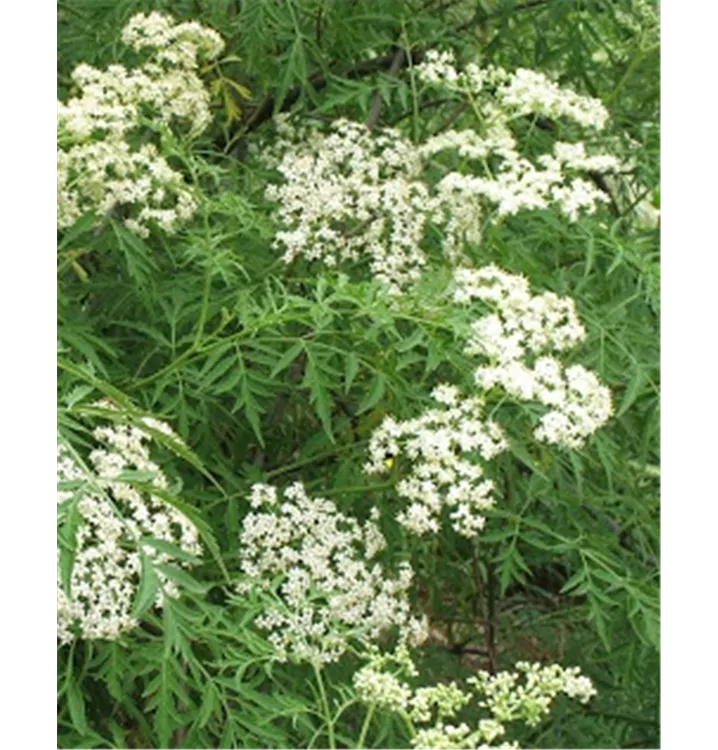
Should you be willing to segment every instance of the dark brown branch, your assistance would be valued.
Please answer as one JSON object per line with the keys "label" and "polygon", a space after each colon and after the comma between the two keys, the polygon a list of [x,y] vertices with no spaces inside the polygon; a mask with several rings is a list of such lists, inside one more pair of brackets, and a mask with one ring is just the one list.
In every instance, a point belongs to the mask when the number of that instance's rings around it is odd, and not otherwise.
{"label": "dark brown branch", "polygon": [[[289,379],[292,386],[294,386],[303,378],[307,359],[306,352],[302,351],[294,362],[290,370],[290,375]],[[271,415],[271,424],[279,424],[283,420],[284,414],[289,401],[289,392],[285,391],[277,399]],[[260,446],[255,454],[253,463],[263,470],[265,468],[266,460],[266,455]]]}
{"label": "dark brown branch", "polygon": [[493,561],[487,559],[486,564],[487,577],[486,586],[486,643],[488,662],[488,670],[490,674],[496,674],[496,583],[494,566]]}
{"label": "dark brown branch", "polygon": [[[621,216],[621,212],[614,196],[605,179],[605,177],[602,173],[595,171],[588,171],[586,174],[591,180],[609,199],[610,209],[613,215],[617,218]],[[554,134],[556,128],[555,124],[552,120],[545,118],[537,117],[534,121],[537,128]]]}
{"label": "dark brown branch", "polygon": [[[367,128],[371,131],[376,125],[379,119],[382,103],[381,91],[377,90],[374,95],[369,116],[366,123]],[[406,55],[404,49],[399,49],[395,54],[388,72],[389,77],[397,74],[403,65]]]}
{"label": "dark brown branch", "polygon": [[317,45],[319,47],[321,47],[322,35],[322,23],[323,17],[324,7],[323,3],[320,3],[316,19],[315,26],[315,33]]}
{"label": "dark brown branch", "polygon": [[[331,75],[352,79],[360,78],[382,70],[390,69],[397,54],[392,53],[384,56],[361,61],[343,71]],[[269,94],[256,109],[252,111],[246,123],[238,128],[250,132],[254,130],[273,117],[276,98],[274,94]],[[291,108],[301,95],[303,86],[297,85],[289,89],[278,111],[283,112]],[[329,77],[320,72],[316,72],[307,79],[315,91],[320,91],[328,85]],[[419,64],[423,59],[426,49],[421,46],[410,50],[411,61],[413,65]],[[408,56],[403,55],[402,65],[407,63]]]}

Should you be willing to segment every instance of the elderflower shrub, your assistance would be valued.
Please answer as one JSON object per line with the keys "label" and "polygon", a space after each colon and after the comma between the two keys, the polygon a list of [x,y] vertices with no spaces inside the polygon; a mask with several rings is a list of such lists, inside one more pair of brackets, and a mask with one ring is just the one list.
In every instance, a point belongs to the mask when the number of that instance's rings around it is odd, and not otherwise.
{"label": "elderflower shrub", "polygon": [[[113,640],[137,626],[136,597],[143,578],[156,576],[158,585],[154,605],[161,609],[165,597],[179,597],[179,589],[162,568],[171,563],[185,567],[202,554],[197,527],[160,495],[168,491],[168,480],[161,467],[149,457],[153,431],[162,433],[175,441],[180,440],[166,423],[145,416],[141,426],[119,423],[96,427],[92,433],[96,446],[85,463],[65,441],[58,439],[57,456],[58,504],[58,524],[65,527],[64,539],[70,567],[61,566],[61,551],[58,547],[57,608],[57,634],[61,644],[69,643],[76,638]],[[134,485],[131,476],[139,472],[144,486]],[[117,410],[108,401],[97,405],[110,412]]]}
{"label": "elderflower shrub", "polygon": [[114,209],[123,210],[125,227],[143,237],[148,237],[153,226],[171,234],[194,214],[196,202],[181,173],[172,168],[155,143],[147,142],[148,135],[162,128],[171,128],[192,138],[204,131],[211,121],[210,96],[198,74],[199,59],[214,59],[225,45],[218,33],[195,22],[179,23],[157,12],[133,16],[122,31],[122,41],[147,59],[132,71],[121,65],[111,65],[103,71],[81,63],[72,74],[72,79],[79,91],[78,95],[57,106],[58,141],[57,168],[58,190],[58,229],[68,228],[84,213],[91,212],[101,217]]}
{"label": "elderflower shrub", "polygon": [[[590,679],[582,675],[577,667],[564,668],[556,664],[542,666],[538,663],[518,662],[513,671],[505,671],[492,675],[483,670],[467,680],[468,690],[460,688],[455,681],[426,687],[412,688],[402,677],[416,677],[418,672],[408,652],[398,650],[393,653],[380,654],[375,652],[368,655],[368,663],[354,674],[353,685],[360,701],[373,708],[397,713],[404,717],[411,730],[411,746],[418,748],[454,748],[458,750],[489,747],[518,748],[518,743],[506,742],[496,745],[495,741],[505,736],[509,722],[521,721],[530,726],[535,726],[550,713],[554,701],[560,693],[585,704],[597,693]],[[466,723],[447,723],[457,719],[461,711],[470,704],[488,713],[487,717],[478,719],[474,728]]]}
{"label": "elderflower shrub", "polygon": [[493,307],[494,312],[475,320],[465,352],[489,361],[475,370],[475,381],[483,391],[499,386],[511,398],[521,401],[537,401],[550,409],[540,420],[533,434],[538,441],[579,450],[587,438],[606,423],[613,413],[611,393],[593,373],[581,365],[566,367],[555,356],[540,356],[548,352],[563,352],[572,348],[585,338],[586,332],[579,320],[573,300],[550,293],[532,296],[528,281],[521,276],[507,273],[494,266],[487,266],[481,269],[458,269],[455,275],[455,302],[466,304],[477,298]]}
{"label": "elderflower shrub", "polygon": [[411,616],[408,594],[414,573],[408,563],[400,564],[397,578],[391,578],[375,557],[387,544],[374,519],[362,523],[340,512],[334,503],[326,499],[309,497],[301,483],[295,483],[280,493],[271,485],[254,484],[249,502],[256,510],[245,517],[242,524],[240,558],[244,580],[237,586],[240,595],[258,589],[275,595],[265,613],[254,620],[257,626],[270,632],[269,640],[275,648],[277,661],[307,661],[317,666],[336,661],[355,641],[369,646],[387,629],[398,628],[401,641],[418,644],[427,636],[424,619]]}
{"label": "elderflower shrub", "polygon": [[461,536],[472,537],[485,526],[484,512],[495,504],[493,498],[494,482],[485,478],[483,466],[476,458],[488,462],[508,447],[503,431],[498,424],[483,417],[483,402],[479,397],[462,398],[457,388],[442,384],[431,395],[440,406],[426,411],[420,417],[400,422],[389,416],[372,434],[368,448],[369,459],[364,468],[369,475],[387,473],[386,458],[405,455],[411,466],[407,476],[396,485],[396,493],[410,504],[397,513],[397,521],[410,533],[419,535],[438,532],[443,511],[448,508],[451,525]]}

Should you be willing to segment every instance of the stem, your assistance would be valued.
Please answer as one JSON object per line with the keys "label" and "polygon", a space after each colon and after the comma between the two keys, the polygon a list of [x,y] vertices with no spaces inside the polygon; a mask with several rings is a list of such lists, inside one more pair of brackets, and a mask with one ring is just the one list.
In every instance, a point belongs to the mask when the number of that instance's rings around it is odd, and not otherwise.
{"label": "stem", "polygon": [[200,315],[198,325],[197,331],[193,345],[194,349],[198,348],[202,340],[205,325],[207,317],[212,276],[213,274],[208,263],[205,278]]}
{"label": "stem", "polygon": [[486,645],[488,652],[488,670],[491,675],[496,674],[496,623],[495,619],[496,613],[496,585],[494,565],[493,560],[487,559],[486,564],[487,577],[486,594]]}
{"label": "stem", "polygon": [[357,750],[362,750],[364,746],[365,739],[374,713],[375,705],[371,704],[369,708],[360,733],[357,746]]}
{"label": "stem", "polygon": [[321,672],[317,665],[313,664],[314,671],[316,676],[326,723],[329,744],[329,748],[332,750],[336,748],[333,723]]}

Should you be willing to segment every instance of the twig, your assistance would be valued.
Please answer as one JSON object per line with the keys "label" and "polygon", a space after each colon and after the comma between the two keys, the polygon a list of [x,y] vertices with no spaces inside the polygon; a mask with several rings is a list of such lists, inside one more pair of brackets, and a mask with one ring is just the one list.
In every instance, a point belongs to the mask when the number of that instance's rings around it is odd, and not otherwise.
{"label": "twig", "polygon": [[322,29],[322,21],[324,9],[324,6],[323,2],[320,2],[316,19],[316,42],[318,47],[321,47]]}
{"label": "twig", "polygon": [[[296,385],[303,377],[307,358],[306,352],[302,351],[294,362],[290,370],[290,382],[292,386]],[[278,397],[271,415],[271,420],[272,424],[277,424],[282,421],[289,399],[289,392],[287,390]],[[266,455],[260,446],[255,454],[253,461],[254,464],[263,469],[266,463]]]}
{"label": "twig", "polygon": [[[360,78],[378,71],[390,68],[397,53],[392,53],[384,56],[361,61],[343,71],[332,75],[353,79]],[[246,123],[239,128],[247,132],[251,132],[273,117],[276,98],[274,94],[269,94],[259,106],[250,115]],[[288,110],[299,99],[303,86],[297,85],[289,89],[279,109],[282,112]],[[320,72],[316,72],[308,77],[307,81],[317,92],[323,89],[329,84],[329,77]],[[425,48],[416,47],[408,52],[411,57],[412,64],[417,64],[421,62],[425,54]]]}
{"label": "twig", "polygon": [[[379,119],[382,103],[381,91],[377,90],[374,95],[369,116],[366,123],[368,130],[373,130]],[[395,54],[388,72],[389,77],[396,75],[404,63],[405,53],[404,49],[399,49]]]}
{"label": "twig", "polygon": [[488,670],[490,674],[496,674],[496,586],[495,573],[492,560],[487,560],[486,568],[487,572],[486,599],[486,642],[488,662]]}

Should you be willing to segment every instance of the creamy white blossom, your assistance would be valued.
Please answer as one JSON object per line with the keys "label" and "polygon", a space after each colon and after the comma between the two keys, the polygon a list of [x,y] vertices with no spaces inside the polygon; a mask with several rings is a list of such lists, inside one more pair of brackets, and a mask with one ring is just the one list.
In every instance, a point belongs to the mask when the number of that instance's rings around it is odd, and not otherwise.
{"label": "creamy white blossom", "polygon": [[319,665],[337,660],[354,641],[369,646],[386,630],[396,628],[404,642],[419,643],[427,636],[424,619],[412,617],[408,596],[414,573],[408,563],[400,563],[396,577],[391,577],[375,557],[387,544],[374,520],[362,524],[339,511],[334,503],[326,499],[309,497],[301,483],[295,483],[280,493],[268,485],[254,485],[250,501],[256,510],[246,516],[242,525],[240,558],[245,580],[237,587],[240,594],[256,588],[274,595],[274,601],[255,622],[260,628],[270,631],[268,639],[275,647],[277,660],[307,661]]}
{"label": "creamy white blossom", "polygon": [[493,265],[478,269],[457,269],[455,276],[455,301],[463,305],[479,299],[493,310],[473,322],[465,351],[486,361],[475,370],[475,382],[483,391],[500,386],[511,398],[521,401],[537,401],[550,409],[540,419],[534,435],[539,441],[577,449],[582,447],[586,439],[609,420],[613,412],[611,393],[593,373],[579,364],[567,367],[554,355],[570,350],[586,337],[586,332],[579,319],[573,300],[548,293],[533,295],[525,277],[508,273]]}
{"label": "creamy white blossom", "polygon": [[132,71],[121,65],[111,65],[103,71],[82,63],[73,72],[72,77],[79,94],[66,102],[58,102],[58,228],[67,228],[85,212],[94,212],[101,217],[117,206],[130,213],[124,223],[132,232],[147,237],[153,225],[170,234],[194,214],[196,203],[182,175],[171,167],[154,143],[133,144],[139,134],[146,142],[148,133],[157,130],[158,125],[187,130],[190,137],[200,134],[211,121],[210,96],[197,72],[199,57],[214,58],[223,49],[223,42],[217,33],[194,22],[176,24],[168,17],[155,12],[145,16],[140,14],[131,18],[122,33],[123,41],[138,51],[149,52],[148,59]]}
{"label": "creamy white blossom", "polygon": [[[87,639],[115,639],[138,624],[132,610],[140,579],[143,553],[153,566],[172,562],[184,566],[188,564],[185,560],[178,561],[168,552],[160,551],[147,542],[148,538],[173,544],[189,555],[199,556],[202,552],[197,529],[187,517],[151,490],[140,490],[120,477],[126,471],[139,471],[147,474],[146,484],[161,491],[167,490],[168,481],[161,468],[150,459],[149,446],[153,437],[141,427],[120,423],[95,428],[93,437],[98,447],[91,451],[85,465],[64,441],[58,441],[57,460],[58,496],[58,514],[63,513],[66,504],[73,503],[80,522],[74,534],[69,586],[61,578],[59,548],[57,587],[58,639],[66,644],[78,636]],[[175,597],[179,595],[178,587],[160,570],[156,569],[160,585],[155,605],[161,608],[165,596]],[[150,418],[148,426],[170,434],[174,440],[180,441],[167,425]],[[108,402],[100,402],[103,407],[115,411]]]}
{"label": "creamy white blossom", "polygon": [[[596,185],[581,176],[589,172],[617,172],[623,164],[609,154],[589,153],[584,143],[558,142],[553,151],[533,160],[521,154],[511,123],[528,112],[569,118],[584,126],[601,127],[608,113],[598,101],[557,86],[541,74],[523,70],[510,74],[499,68],[480,68],[473,62],[458,72],[449,53],[430,53],[416,69],[420,80],[470,94],[478,117],[475,129],[448,130],[415,145],[395,128],[369,130],[362,124],[341,119],[323,128],[316,126],[295,127],[286,117],[278,119],[276,142],[261,152],[261,163],[278,171],[281,181],[266,188],[265,196],[277,204],[278,230],[273,244],[287,264],[301,257],[332,267],[340,263],[367,261],[372,274],[395,296],[417,281],[428,264],[431,227],[439,229],[442,254],[452,265],[466,261],[466,246],[480,244],[483,225],[526,210],[556,208],[573,222],[609,199]],[[460,171],[443,166],[442,160],[447,152],[455,152],[467,162]]]}
{"label": "creamy white blossom", "polygon": [[539,663],[518,662],[513,672],[502,672],[495,675],[482,671],[468,681],[483,697],[479,705],[489,710],[495,720],[503,724],[508,721],[521,720],[534,727],[548,713],[556,696],[563,693],[585,704],[597,693],[590,679],[581,675],[578,667],[563,668],[556,664],[542,667]]}
{"label": "creamy white blossom", "polygon": [[[519,748],[515,742],[494,743],[506,735],[508,722],[521,721],[531,726],[537,725],[550,711],[555,698],[562,693],[585,704],[597,693],[592,683],[577,667],[564,668],[556,664],[545,666],[523,662],[517,663],[514,671],[492,674],[482,671],[467,680],[466,688],[459,687],[456,682],[444,683],[413,689],[401,678],[405,675],[418,676],[417,670],[408,654],[404,653],[370,654],[368,664],[355,673],[353,682],[358,697],[362,702],[401,714],[417,727],[411,739],[411,747],[466,750],[478,748]],[[475,726],[456,721],[463,708],[471,703],[489,714],[478,720]]]}
{"label": "creamy white blossom", "polygon": [[388,416],[371,436],[368,450],[369,459],[364,468],[368,474],[387,473],[386,457],[401,459],[405,477],[396,485],[397,495],[409,503],[396,514],[397,521],[413,534],[437,533],[445,514],[455,530],[464,536],[474,537],[485,525],[484,511],[494,506],[493,482],[485,478],[482,462],[487,462],[507,448],[507,443],[499,424],[482,417],[483,401],[479,398],[462,398],[456,388],[445,384],[438,387],[431,395],[442,406],[427,410],[417,418],[399,422]]}

